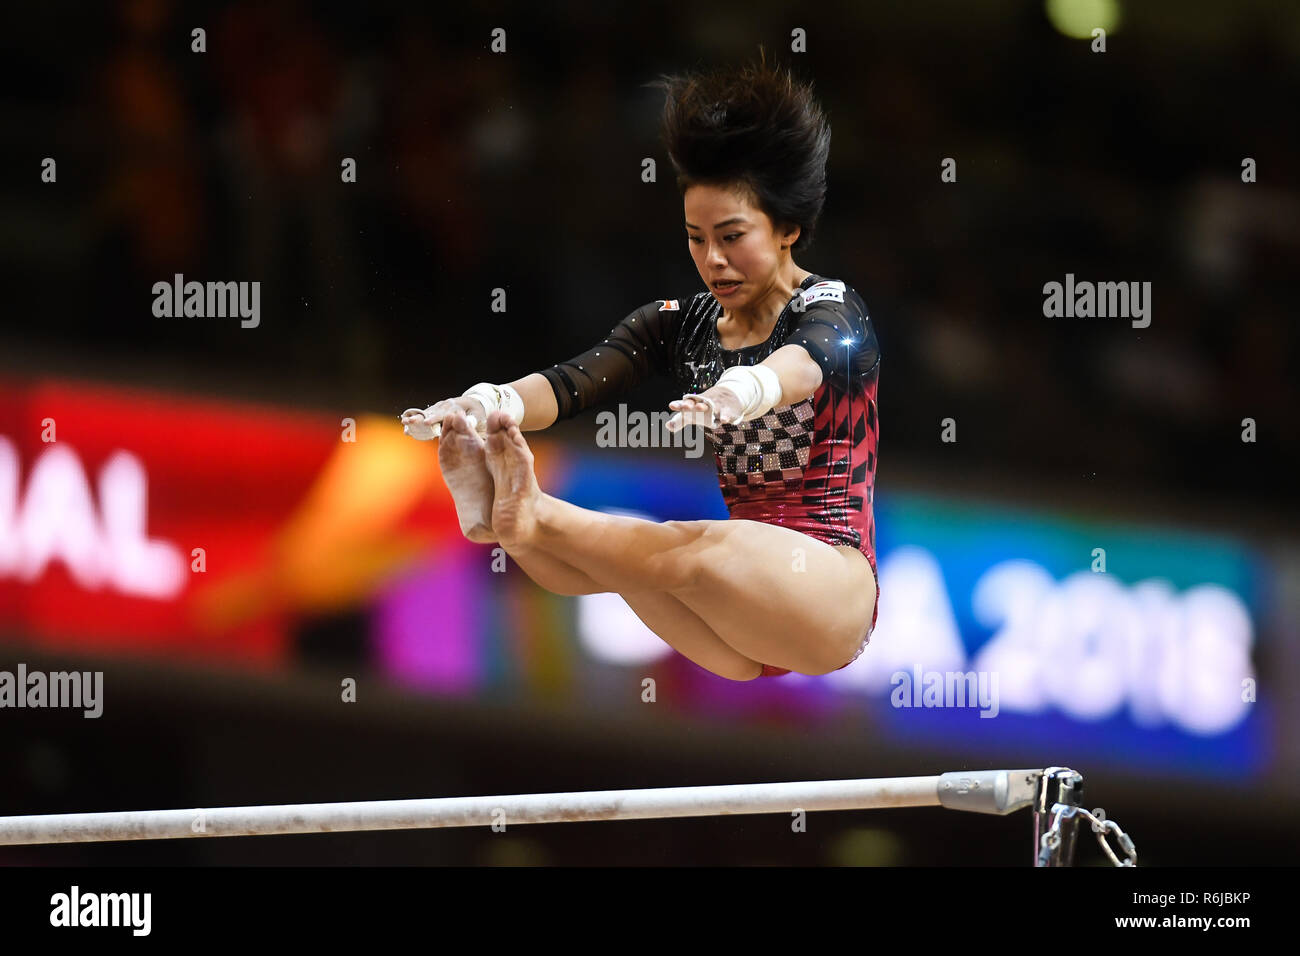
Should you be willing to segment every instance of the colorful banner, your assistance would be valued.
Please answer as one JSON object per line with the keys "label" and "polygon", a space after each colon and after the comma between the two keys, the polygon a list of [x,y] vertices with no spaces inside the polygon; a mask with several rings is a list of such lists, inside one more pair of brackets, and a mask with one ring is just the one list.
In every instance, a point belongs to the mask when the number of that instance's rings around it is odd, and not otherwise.
{"label": "colorful banner", "polygon": [[0,381],[0,629],[48,648],[208,659],[263,666],[289,661],[292,626],[302,616],[347,609],[367,600],[387,577],[457,533],[454,511],[437,469],[436,446],[405,439],[395,418],[357,417],[354,421],[300,412],[130,389],[59,382],[24,383]]}

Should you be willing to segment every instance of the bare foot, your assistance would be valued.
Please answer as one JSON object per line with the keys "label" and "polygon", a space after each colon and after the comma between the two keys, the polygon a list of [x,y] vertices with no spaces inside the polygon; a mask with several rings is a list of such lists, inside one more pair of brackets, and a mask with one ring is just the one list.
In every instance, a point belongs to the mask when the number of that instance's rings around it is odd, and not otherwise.
{"label": "bare foot", "polygon": [[513,547],[525,548],[534,534],[536,523],[535,511],[541,494],[534,472],[534,457],[520,429],[511,416],[503,412],[493,412],[488,415],[486,447],[487,466],[493,480],[495,493],[490,516],[491,526],[498,539],[508,550]]}
{"label": "bare foot", "polygon": [[487,466],[483,439],[472,429],[463,413],[456,410],[443,418],[438,454],[442,476],[452,495],[462,532],[467,539],[479,543],[493,543],[499,539],[493,532],[491,521],[494,494],[494,483]]}

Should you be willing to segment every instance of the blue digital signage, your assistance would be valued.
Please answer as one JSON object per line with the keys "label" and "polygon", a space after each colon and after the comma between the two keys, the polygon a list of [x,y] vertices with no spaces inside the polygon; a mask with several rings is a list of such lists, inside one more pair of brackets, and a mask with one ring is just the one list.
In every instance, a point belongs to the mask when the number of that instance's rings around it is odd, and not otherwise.
{"label": "blue digital signage", "polygon": [[[1271,761],[1273,716],[1256,691],[1257,625],[1265,599],[1266,562],[1249,547],[1229,537],[1070,513],[953,500],[885,489],[875,499],[881,606],[871,645],[851,667],[818,678],[795,674],[739,684],[701,673],[651,634],[615,594],[560,599],[574,602],[574,639],[589,662],[690,676],[669,705],[735,719],[768,719],[777,711],[785,722],[830,721],[843,728],[846,709],[856,714],[862,731],[894,745],[940,749],[986,759],[998,755],[1039,754],[1048,761],[1104,760],[1139,771],[1224,777],[1263,772]],[[612,459],[568,455],[555,493],[580,506],[659,519],[725,517],[712,470],[692,465]]]}

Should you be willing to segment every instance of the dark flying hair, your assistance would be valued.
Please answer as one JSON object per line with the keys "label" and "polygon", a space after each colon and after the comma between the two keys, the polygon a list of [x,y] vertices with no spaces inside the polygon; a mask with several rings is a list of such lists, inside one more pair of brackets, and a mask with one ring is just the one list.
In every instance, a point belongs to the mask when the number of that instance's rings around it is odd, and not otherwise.
{"label": "dark flying hair", "polygon": [[826,197],[826,171],[831,135],[829,123],[813,96],[811,84],[796,81],[789,71],[768,66],[761,48],[759,62],[738,68],[663,76],[652,85],[664,89],[666,97],[662,120],[662,137],[683,194],[691,185],[704,184],[739,187],[748,192],[776,226],[799,225],[802,233],[792,246],[797,250],[809,246]]}

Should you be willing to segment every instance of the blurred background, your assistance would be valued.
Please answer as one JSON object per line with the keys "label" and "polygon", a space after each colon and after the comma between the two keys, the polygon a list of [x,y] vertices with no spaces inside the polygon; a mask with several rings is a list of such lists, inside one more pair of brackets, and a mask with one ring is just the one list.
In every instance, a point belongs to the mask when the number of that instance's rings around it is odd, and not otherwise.
{"label": "blurred background", "polygon": [[[1285,2],[1014,0],[978,3],[500,4],[454,16],[417,5],[137,0],[91,6],[57,1],[7,11],[3,101],[0,242],[6,303],[0,323],[0,670],[103,672],[103,712],[0,708],[1,814],[262,804],[931,774],[949,770],[1069,765],[1085,775],[1085,806],[1102,808],[1134,837],[1144,864],[1276,864],[1300,836],[1296,680],[1300,673],[1300,528],[1294,507],[1300,338],[1292,317],[1300,253],[1299,6]],[[815,240],[798,265],[852,283],[869,304],[882,348],[877,516],[882,605],[871,648],[832,676],[727,683],[670,652],[614,595],[555,597],[459,534],[433,444],[403,437],[397,416],[485,381],[506,382],[584,351],[643,302],[702,292],[683,237],[681,201],[657,133],[659,73],[748,59],[761,45],[814,84],[833,126],[829,199]],[[811,815],[807,834],[769,817],[53,847],[0,849],[0,864],[1031,864],[1031,820],[920,810]],[[681,448],[601,449],[591,412],[531,437],[543,489],[580,505],[660,519],[724,517],[711,454],[689,460]],[[1043,284],[1078,280],[1152,283],[1152,320],[1043,317]],[[155,316],[153,285],[184,281],[260,282],[260,320]],[[997,672],[998,710],[891,706],[894,673]],[[676,393],[665,379],[626,397],[631,409],[661,411]],[[1090,837],[1080,837],[1079,865],[1105,863]]]}

